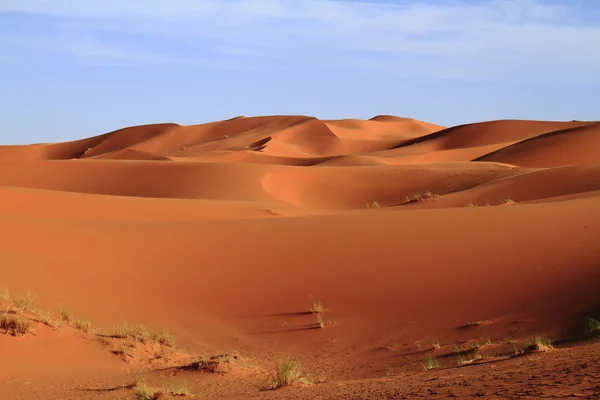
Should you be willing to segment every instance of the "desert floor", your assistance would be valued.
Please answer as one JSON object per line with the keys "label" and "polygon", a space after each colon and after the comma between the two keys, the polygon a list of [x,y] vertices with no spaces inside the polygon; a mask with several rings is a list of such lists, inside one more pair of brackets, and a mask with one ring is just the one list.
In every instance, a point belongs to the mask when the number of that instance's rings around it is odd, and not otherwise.
{"label": "desert floor", "polygon": [[[447,128],[407,118],[381,116],[368,120],[322,120],[301,116],[271,116],[234,119],[193,126],[162,124],[133,127],[73,142],[0,147],[0,399],[134,399],[147,389],[147,398],[173,398],[178,391],[200,399],[379,399],[473,397],[495,398],[600,397],[600,126],[598,122],[491,121]],[[277,366],[292,367],[289,386],[276,377]]]}

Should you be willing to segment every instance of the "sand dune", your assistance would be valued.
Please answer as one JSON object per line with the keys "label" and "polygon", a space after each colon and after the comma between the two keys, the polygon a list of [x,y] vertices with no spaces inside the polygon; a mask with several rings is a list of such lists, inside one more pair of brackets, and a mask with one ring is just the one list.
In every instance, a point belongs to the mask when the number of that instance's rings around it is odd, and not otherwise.
{"label": "sand dune", "polygon": [[[132,127],[73,142],[0,147],[0,263],[3,267],[0,285],[12,294],[0,298],[6,316],[19,315],[19,296],[30,291],[38,296],[37,306],[57,312],[66,305],[98,327],[91,333],[78,332],[74,321],[59,323],[38,309],[26,312],[33,330],[21,337],[0,334],[0,398],[133,398],[130,370],[144,368],[149,384],[162,385],[185,377],[200,398],[380,398],[381,392],[389,396],[429,397],[430,382],[456,376],[442,391],[473,397],[470,387],[497,384],[486,380],[492,364],[502,385],[514,398],[520,395],[513,375],[544,370],[546,378],[528,384],[545,395],[563,395],[565,386],[548,385],[559,378],[579,393],[594,393],[561,373],[563,366],[589,364],[589,379],[600,379],[600,349],[582,328],[587,318],[600,320],[600,247],[600,124],[591,122],[492,121],[447,128],[407,118],[380,115],[369,120],[321,120],[304,116],[243,117],[193,126],[161,124]],[[126,321],[172,331],[182,353],[163,352],[161,344],[122,342],[102,328]],[[294,356],[319,384],[262,392],[258,389],[277,361]],[[222,375],[176,369],[183,358],[225,354],[238,354]],[[540,335],[553,337],[556,348],[550,353],[537,352],[519,364],[514,345],[527,349],[526,341]],[[427,356],[436,357],[442,368],[423,371]],[[309,311],[314,298],[321,300],[325,309],[320,315]],[[470,350],[485,358],[461,359]],[[321,330],[316,315],[324,317]]]}

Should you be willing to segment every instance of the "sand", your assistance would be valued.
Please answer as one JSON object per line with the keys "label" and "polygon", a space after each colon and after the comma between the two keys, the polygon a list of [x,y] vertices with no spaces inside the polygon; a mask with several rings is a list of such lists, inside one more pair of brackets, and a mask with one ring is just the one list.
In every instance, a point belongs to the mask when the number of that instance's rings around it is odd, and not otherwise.
{"label": "sand", "polygon": [[[448,128],[408,118],[380,116],[367,120],[322,120],[304,116],[244,117],[192,126],[161,124],[132,127],[73,142],[0,147],[0,299],[2,316],[20,316],[32,324],[25,335],[0,334],[0,399],[135,399],[135,377],[142,374],[148,386],[163,388],[186,380],[195,398],[349,399],[470,397],[537,398],[548,396],[600,396],[600,331],[586,329],[589,319],[600,320],[600,128],[599,122],[491,121]],[[274,390],[262,390],[278,362],[292,358],[313,378]],[[123,323],[142,324],[158,333],[167,328],[177,341],[175,350],[148,336],[139,340],[115,337],[112,326]],[[20,298],[29,292],[36,296],[35,306],[22,311]],[[535,349],[535,337],[550,339],[553,349]],[[86,333],[77,327],[77,318],[90,319],[93,329]],[[60,322],[60,308],[72,308],[76,317]],[[200,360],[200,370],[186,370],[181,367]],[[323,312],[309,311],[316,300],[323,303]]]}

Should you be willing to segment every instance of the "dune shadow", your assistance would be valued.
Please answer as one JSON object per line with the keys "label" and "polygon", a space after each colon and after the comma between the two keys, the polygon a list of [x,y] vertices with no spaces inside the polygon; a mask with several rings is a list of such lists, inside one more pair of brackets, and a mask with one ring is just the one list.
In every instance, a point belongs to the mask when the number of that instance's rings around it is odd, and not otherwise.
{"label": "dune shadow", "polygon": [[295,317],[308,315],[315,314],[311,311],[303,311],[301,312],[292,312],[284,313],[268,314],[256,315],[245,317],[246,318],[272,318],[291,317]]}
{"label": "dune shadow", "polygon": [[112,392],[121,390],[132,389],[136,386],[132,384],[128,384],[130,385],[122,385],[110,388],[99,388],[101,389],[86,388],[78,389],[85,392]]}
{"label": "dune shadow", "polygon": [[277,330],[260,331],[258,332],[250,333],[250,335],[263,335],[267,334],[286,333],[298,331],[304,331],[318,329],[322,329],[320,325],[318,324],[309,324],[311,325],[306,325],[301,327]]}

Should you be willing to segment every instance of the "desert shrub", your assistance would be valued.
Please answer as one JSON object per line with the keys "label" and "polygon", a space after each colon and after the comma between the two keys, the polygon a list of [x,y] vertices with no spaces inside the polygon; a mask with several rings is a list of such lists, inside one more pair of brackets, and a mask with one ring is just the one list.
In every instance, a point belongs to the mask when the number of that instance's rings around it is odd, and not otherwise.
{"label": "desert shrub", "polygon": [[31,324],[29,320],[23,317],[18,315],[5,313],[0,316],[0,329],[6,330],[10,334],[14,336],[18,336],[27,334],[30,330]]}
{"label": "desert shrub", "polygon": [[312,379],[303,372],[298,362],[292,359],[289,359],[277,365],[275,373],[267,383],[264,389],[268,390],[272,390],[291,385],[295,383],[312,383]]}
{"label": "desert shrub", "polygon": [[61,308],[59,317],[60,321],[68,324],[73,322],[74,318],[75,319],[73,310],[69,308]]}
{"label": "desert shrub", "polygon": [[170,394],[174,396],[186,396],[190,395],[190,390],[189,385],[187,381],[177,384],[172,384],[168,386],[167,391]]}
{"label": "desert shrub", "polygon": [[92,326],[91,322],[88,319],[80,318],[75,321],[75,328],[85,333],[88,333],[92,331]]}
{"label": "desert shrub", "polygon": [[424,368],[427,370],[435,369],[440,367],[439,361],[434,357],[428,356],[425,360]]}
{"label": "desert shrub", "polygon": [[37,299],[35,295],[29,292],[25,295],[14,299],[14,305],[16,310],[22,312],[32,312],[36,310],[35,304]]}
{"label": "desert shrub", "polygon": [[173,336],[167,329],[160,332],[154,332],[143,325],[140,324],[136,325],[131,325],[124,323],[113,327],[113,337],[125,339],[131,339],[143,343],[152,342],[152,341],[168,347],[175,347],[175,339]]}

